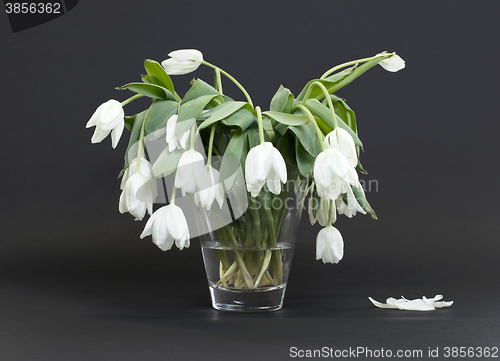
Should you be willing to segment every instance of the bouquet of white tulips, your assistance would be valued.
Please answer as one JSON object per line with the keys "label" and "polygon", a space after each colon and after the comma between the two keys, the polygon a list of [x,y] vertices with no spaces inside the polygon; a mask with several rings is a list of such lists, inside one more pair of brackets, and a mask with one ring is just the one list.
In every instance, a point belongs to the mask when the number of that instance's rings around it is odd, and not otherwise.
{"label": "bouquet of white tulips", "polygon": [[[394,53],[383,53],[335,66],[316,79],[309,81],[296,97],[282,85],[272,99],[268,112],[254,105],[249,94],[238,81],[221,68],[205,61],[201,52],[194,50],[180,50],[169,53],[170,58],[161,63],[151,60],[144,61],[146,75],[142,75],[142,82],[134,82],[116,88],[136,93],[124,101],[110,100],[98,107],[86,127],[96,126],[91,143],[101,142],[110,132],[113,149],[117,145],[125,127],[131,132],[123,168],[119,212],[132,214],[136,220],[142,220],[147,212],[150,216],[140,237],[151,235],[154,243],[162,250],[169,250],[175,243],[179,249],[190,246],[190,237],[200,234],[193,230],[183,209],[175,202],[181,198],[178,191],[194,205],[208,212],[226,209],[231,218],[216,228],[221,242],[230,245],[243,241],[248,248],[275,243],[283,216],[282,210],[268,207],[276,198],[285,198],[295,189],[289,185],[294,182],[307,185],[304,195],[309,196],[309,217],[312,225],[317,221],[323,228],[316,237],[316,258],[326,263],[338,263],[343,256],[343,238],[333,225],[339,213],[351,218],[358,212],[377,218],[365,197],[357,172],[365,173],[358,158],[363,146],[358,134],[355,114],[345,100],[334,94],[376,64],[393,73],[405,67],[404,61]],[[219,252],[221,282],[252,288],[264,283],[279,282],[280,272],[279,257],[275,258],[274,280],[269,277],[268,268],[273,262],[273,253],[265,253],[258,259],[235,254],[232,265],[224,252]],[[190,88],[182,98],[175,90],[170,76],[193,72],[202,65],[214,68],[215,78],[213,86],[200,79],[193,79]],[[173,178],[168,205],[161,206],[153,214],[153,203],[159,203],[157,179]],[[123,107],[139,97],[149,97],[152,102],[149,108],[138,114],[125,116]],[[224,94],[222,88],[222,77],[229,78],[242,92],[246,100],[237,101]],[[163,141],[161,151],[154,162],[148,156],[147,141]],[[244,194],[236,203],[230,200],[231,194],[241,184]],[[245,209],[250,206],[251,223],[243,224]],[[240,183],[235,175],[235,168],[241,169],[244,178]],[[251,207],[257,203],[264,205],[258,213]],[[244,204],[243,211],[239,212],[237,204]]]}

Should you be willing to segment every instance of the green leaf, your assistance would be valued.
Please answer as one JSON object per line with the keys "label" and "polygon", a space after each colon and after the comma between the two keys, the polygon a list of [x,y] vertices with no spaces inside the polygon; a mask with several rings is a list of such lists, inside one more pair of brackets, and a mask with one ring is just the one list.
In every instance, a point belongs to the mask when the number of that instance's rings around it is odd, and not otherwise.
{"label": "green leaf", "polygon": [[257,117],[250,111],[244,107],[238,110],[225,118],[221,122],[226,125],[231,126],[238,126],[244,131],[251,125],[257,122]]}
{"label": "green leaf", "polygon": [[[322,104],[316,99],[310,99],[305,102],[305,106],[311,111],[311,113],[321,119],[327,127],[321,130],[328,134],[328,133],[333,130],[334,125],[331,112],[329,108]],[[335,114],[337,122],[339,127],[347,131],[352,137],[356,145],[363,147],[363,145],[359,138],[347,124],[339,117]]]}
{"label": "green leaf", "polygon": [[373,219],[377,220],[378,218],[375,212],[366,199],[365,195],[364,194],[361,189],[356,188],[358,187],[351,186],[351,187],[356,198],[361,207],[368,213],[370,214]]}
{"label": "green leaf", "polygon": [[[313,82],[318,81],[322,83],[327,89],[330,94],[335,92],[349,84],[365,72],[378,64],[384,57],[378,57],[359,66],[357,64],[338,73],[332,75],[324,79],[317,79],[309,81],[297,98],[297,102],[303,100],[309,87]],[[324,98],[325,96],[319,87],[314,87],[311,91],[309,99],[317,98],[318,99]],[[392,54],[388,54],[384,58],[389,58]]]}
{"label": "green leaf", "polygon": [[[329,90],[334,87],[343,80],[350,76],[355,70],[356,66],[353,66],[335,74],[325,79],[314,79],[308,82],[295,101],[299,102],[303,100],[308,90],[312,83],[317,82],[322,83],[328,90],[330,94],[334,92]],[[324,93],[318,86],[314,86],[309,96],[309,99],[321,98],[325,97]]]}
{"label": "green leaf", "polygon": [[226,190],[230,190],[232,187],[236,177],[236,173],[240,165],[244,168],[244,160],[248,151],[248,144],[246,140],[246,134],[240,129],[236,129],[232,134],[228,145],[222,159],[219,177],[221,183],[222,181]]}
{"label": "green leaf", "polygon": [[165,100],[155,99],[152,104],[148,111],[146,119],[145,132],[146,135],[154,132],[159,129],[166,127],[167,120],[173,115],[177,113],[178,103],[174,101],[169,100]]}
{"label": "green leaf", "polygon": [[305,150],[302,144],[298,138],[296,138],[295,143],[295,150],[297,163],[300,173],[304,176],[309,176],[312,172],[314,165],[315,157]]}
{"label": "green leaf", "polygon": [[271,101],[270,107],[270,111],[290,113],[291,112],[290,99],[293,107],[293,95],[288,88],[284,88],[281,84],[280,87],[276,93]]}
{"label": "green leaf", "polygon": [[305,124],[311,122],[306,114],[287,114],[279,112],[271,111],[267,111],[262,114],[264,114],[270,117],[283,124],[285,124],[291,126],[297,126]]}
{"label": "green leaf", "polygon": [[220,93],[214,88],[202,80],[201,79],[197,79],[192,86],[185,95],[181,103],[182,104],[189,102],[202,96],[212,95],[213,96],[220,96]]}
{"label": "green leaf", "polygon": [[153,164],[152,171],[152,175],[156,178],[165,177],[169,175],[174,172],[177,168],[178,163],[180,158],[187,149],[177,149],[172,152],[168,152],[168,147],[166,147],[159,156],[155,163]]}
{"label": "green leaf", "polygon": [[249,103],[238,101],[236,102],[229,102],[223,103],[206,113],[210,115],[210,117],[199,125],[199,129],[201,130],[226,117],[237,111],[244,106]]}
{"label": "green leaf", "polygon": [[[344,99],[339,98],[334,95],[329,95],[334,105],[334,108],[336,112],[353,131],[353,132],[357,134],[356,116],[354,112],[347,104]],[[323,105],[327,105],[326,100],[323,100]]]}
{"label": "green leaf", "polygon": [[160,99],[178,101],[175,97],[169,90],[165,88],[155,84],[137,83],[131,83],[115,88],[118,90],[129,90],[136,93],[149,97],[153,99]]}
{"label": "green leaf", "polygon": [[318,139],[313,125],[309,126],[304,124],[299,126],[288,126],[287,130],[290,130],[294,134],[296,138],[301,144],[304,149],[305,150],[315,158],[319,153],[317,152],[318,146],[322,147],[319,143],[319,139]]}
{"label": "green leaf", "polygon": [[153,60],[146,59],[144,63],[144,67],[150,78],[150,80],[156,84],[169,90],[173,94],[175,94],[174,87],[172,81],[161,65],[157,62]]}
{"label": "green leaf", "polygon": [[143,82],[144,83],[150,84],[153,83],[152,79],[148,76],[150,75],[143,75],[142,73],[141,78],[141,79]]}
{"label": "green leaf", "polygon": [[185,121],[190,120],[191,127],[200,116],[201,113],[205,107],[211,100],[215,95],[211,95],[204,95],[187,102],[181,103],[175,131],[176,136],[180,137],[188,128],[187,124],[182,125]]}
{"label": "green leaf", "polygon": [[133,124],[131,128],[131,133],[127,149],[125,153],[125,162],[124,167],[120,173],[118,177],[119,179],[125,171],[129,166],[129,158],[134,159],[131,153],[130,158],[129,156],[129,152],[133,145],[138,142],[140,135],[141,128],[146,116],[147,110],[130,117],[131,120],[133,117]]}

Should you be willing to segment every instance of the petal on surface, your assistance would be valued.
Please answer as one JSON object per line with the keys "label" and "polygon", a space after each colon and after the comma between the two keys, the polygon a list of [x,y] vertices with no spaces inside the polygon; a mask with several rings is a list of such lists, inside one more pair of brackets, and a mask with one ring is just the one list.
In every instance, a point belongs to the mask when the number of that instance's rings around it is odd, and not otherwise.
{"label": "petal on surface", "polygon": [[413,300],[398,300],[393,303],[399,308],[403,310],[425,311],[431,311],[435,309],[434,307],[424,302],[424,300],[420,299],[417,299]]}
{"label": "petal on surface", "polygon": [[376,307],[390,309],[397,309],[397,306],[393,305],[387,304],[382,303],[375,300],[370,297],[367,298],[376,306]]}

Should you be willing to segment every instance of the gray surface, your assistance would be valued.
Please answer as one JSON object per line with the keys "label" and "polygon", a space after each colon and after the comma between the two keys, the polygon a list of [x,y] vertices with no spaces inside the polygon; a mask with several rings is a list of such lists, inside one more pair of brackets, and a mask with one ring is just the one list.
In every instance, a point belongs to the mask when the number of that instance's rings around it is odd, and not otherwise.
{"label": "gray surface", "polygon": [[[0,14],[2,142],[1,218],[0,267],[0,360],[213,360],[289,359],[289,347],[311,349],[326,346],[338,349],[361,346],[376,349],[423,349],[451,346],[499,347],[499,259],[497,114],[499,49],[496,45],[499,29],[495,3],[458,1],[426,2],[369,1],[251,2],[182,3],[82,0],[70,13],[36,28],[12,35],[5,16]],[[314,243],[317,230],[302,219],[284,309],[276,313],[234,315],[211,310],[198,241],[188,250],[162,253],[148,239],[138,240],[144,224],[117,212],[119,192],[117,178],[126,144],[123,140],[113,152],[108,138],[100,145],[90,145],[91,131],[83,127],[96,107],[109,98],[123,99],[128,95],[112,89],[140,77],[144,57],[162,61],[170,50],[193,47],[202,50],[207,61],[218,64],[239,79],[264,109],[281,82],[297,95],[305,82],[333,65],[386,50],[396,50],[407,62],[407,68],[395,75],[375,68],[339,93],[355,111],[366,151],[361,159],[380,189],[367,195],[380,219],[374,222],[368,217],[340,218],[337,225],[345,240],[346,255],[339,265],[326,265],[314,260]],[[438,294],[456,302],[451,308],[424,313],[375,309],[368,301],[368,295],[382,302],[388,296],[414,298]],[[191,76],[174,78],[182,94]],[[201,68],[195,75],[210,81],[212,74]],[[238,98],[240,94],[226,83],[225,91]],[[130,114],[148,103],[130,107]]]}

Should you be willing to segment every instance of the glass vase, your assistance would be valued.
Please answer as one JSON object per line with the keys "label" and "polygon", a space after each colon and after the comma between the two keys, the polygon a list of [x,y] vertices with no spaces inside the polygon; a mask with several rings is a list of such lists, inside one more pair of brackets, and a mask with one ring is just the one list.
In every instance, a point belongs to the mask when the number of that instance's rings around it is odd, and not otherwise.
{"label": "glass vase", "polygon": [[[287,282],[289,276],[296,239],[296,232],[300,219],[307,190],[307,181],[289,181],[278,195],[270,193],[265,186],[256,198],[247,196],[248,207],[242,215],[231,223],[216,229],[209,224],[210,231],[200,237],[201,246],[213,308],[218,310],[242,312],[273,311],[282,309]],[[202,220],[208,224],[212,220],[209,213]]]}

